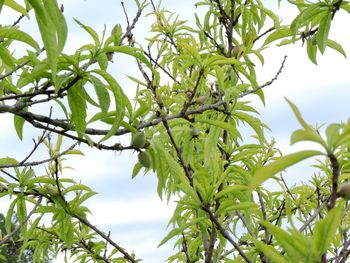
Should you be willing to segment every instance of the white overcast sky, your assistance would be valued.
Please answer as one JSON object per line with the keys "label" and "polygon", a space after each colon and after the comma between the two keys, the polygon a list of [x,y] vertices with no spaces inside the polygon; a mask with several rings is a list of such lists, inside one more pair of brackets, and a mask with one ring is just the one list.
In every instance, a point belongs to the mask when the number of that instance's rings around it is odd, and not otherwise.
{"label": "white overcast sky", "polygon": [[[157,245],[167,232],[166,226],[175,205],[161,202],[156,193],[156,179],[154,175],[139,176],[131,181],[131,170],[137,158],[129,153],[122,154],[86,149],[86,157],[72,157],[68,163],[76,170],[68,170],[65,175],[81,180],[100,194],[90,200],[90,205],[93,215],[89,219],[105,231],[110,230],[115,241],[129,251],[134,250],[138,258],[143,258],[145,263],[163,262],[171,253],[173,245],[169,244],[157,249]],[[301,148],[297,146],[289,147],[289,136],[299,126],[283,97],[286,96],[298,106],[306,120],[313,124],[318,124],[345,121],[350,117],[350,107],[349,103],[350,93],[350,62],[338,53],[328,49],[323,57],[318,56],[318,66],[314,65],[308,60],[305,49],[298,44],[282,48],[271,47],[265,54],[265,66],[258,69],[258,79],[261,84],[269,80],[276,74],[284,55],[289,55],[281,77],[271,87],[265,88],[266,100],[266,108],[259,103],[254,104],[260,110],[262,119],[272,130],[272,135],[286,153]],[[73,1],[61,1],[65,8],[65,15],[69,24],[69,34],[65,52],[70,53],[82,45],[92,41],[90,37],[73,21],[73,17],[101,32],[106,24],[108,34],[115,23],[125,23],[120,1],[77,0]],[[25,142],[20,142],[15,135],[11,117],[0,115],[0,156],[25,156],[24,147],[31,147],[31,130],[29,125],[25,125]],[[344,13],[338,13],[331,29],[331,38],[341,43],[350,57],[349,16]],[[118,79],[127,94],[132,94],[135,88],[123,75],[136,73],[135,64],[118,56],[109,71]],[[178,13],[181,18],[193,21],[194,0],[163,0],[163,6]],[[312,174],[312,170],[305,169],[303,164],[291,170],[286,178],[292,183],[302,178],[307,181]],[[140,21],[134,32],[138,41],[144,38],[149,30],[149,18]],[[295,10],[290,8],[288,3],[282,2],[282,6],[278,13],[286,22]],[[125,5],[131,19],[136,10],[132,0],[125,0]],[[268,1],[270,6],[277,8],[277,1]],[[0,204],[0,211],[4,212],[4,203]],[[32,29],[23,22],[24,28]],[[61,257],[55,262],[63,262]]]}

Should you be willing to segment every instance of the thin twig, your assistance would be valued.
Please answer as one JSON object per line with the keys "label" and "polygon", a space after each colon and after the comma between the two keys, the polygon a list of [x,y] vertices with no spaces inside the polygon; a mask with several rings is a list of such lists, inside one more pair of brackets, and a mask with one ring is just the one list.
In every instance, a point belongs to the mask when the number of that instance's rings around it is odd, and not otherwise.
{"label": "thin twig", "polygon": [[[16,66],[16,68],[2,75],[0,75],[0,81],[5,78],[11,75],[31,62],[29,61],[31,60],[27,60],[22,63]],[[36,54],[36,56],[38,56],[46,49],[44,48],[40,49]]]}
{"label": "thin twig", "polygon": [[248,95],[249,94],[254,93],[266,87],[271,85],[274,81],[276,81],[278,77],[282,72],[282,70],[284,66],[287,56],[285,55],[281,65],[278,71],[274,77],[269,81],[262,85],[257,87],[254,89],[244,92],[237,97],[241,98]]}
{"label": "thin twig", "polygon": [[0,169],[9,168],[20,167],[24,167],[37,166],[46,163],[50,162],[64,155],[68,152],[74,149],[77,144],[78,143],[75,143],[66,150],[54,156],[44,160],[24,163],[20,162],[21,163],[16,164],[0,165]]}
{"label": "thin twig", "polygon": [[303,232],[306,228],[318,215],[322,209],[323,209],[327,206],[327,202],[324,202],[315,212],[312,216],[305,221],[303,225],[299,228],[299,232]]}

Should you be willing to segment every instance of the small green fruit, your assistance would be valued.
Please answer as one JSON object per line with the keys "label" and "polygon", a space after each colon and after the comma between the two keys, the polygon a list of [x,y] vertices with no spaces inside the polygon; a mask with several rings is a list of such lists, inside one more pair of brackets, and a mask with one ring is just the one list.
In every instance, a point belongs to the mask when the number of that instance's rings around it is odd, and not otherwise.
{"label": "small green fruit", "polygon": [[232,51],[232,55],[234,58],[238,58],[240,57],[242,53],[242,49],[238,46],[235,46]]}
{"label": "small green fruit", "polygon": [[131,144],[133,147],[139,149],[144,147],[146,142],[146,136],[144,132],[139,132],[135,134],[132,139]]}
{"label": "small green fruit", "polygon": [[346,183],[341,186],[339,193],[338,191],[338,195],[342,197],[347,200],[350,200],[350,182]]}
{"label": "small green fruit", "polygon": [[196,100],[195,102],[199,104],[203,104],[208,100],[208,96],[202,95],[204,96],[199,96]]}
{"label": "small green fruit", "polygon": [[199,131],[196,127],[192,127],[191,132],[192,139],[193,138],[197,138],[199,135]]}
{"label": "small green fruit", "polygon": [[57,190],[52,187],[48,186],[44,186],[45,189],[47,194],[51,196],[57,196],[59,194]]}
{"label": "small green fruit", "polygon": [[151,166],[151,158],[149,153],[147,152],[140,152],[138,156],[138,159],[142,166],[147,167],[145,168],[150,168]]}

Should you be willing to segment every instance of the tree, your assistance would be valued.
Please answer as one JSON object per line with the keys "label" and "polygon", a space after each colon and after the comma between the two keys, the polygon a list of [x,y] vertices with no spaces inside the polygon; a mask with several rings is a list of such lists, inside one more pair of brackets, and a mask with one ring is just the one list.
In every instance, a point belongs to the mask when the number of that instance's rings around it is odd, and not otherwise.
{"label": "tree", "polygon": [[[161,199],[177,199],[177,205],[170,222],[173,228],[159,245],[175,238],[177,253],[168,257],[170,262],[345,262],[350,254],[348,233],[349,161],[350,122],[330,124],[323,130],[306,122],[295,104],[287,100],[301,127],[291,135],[291,142],[310,141],[319,144],[318,150],[310,149],[284,155],[265,134],[266,126],[260,119],[255,108],[246,99],[256,94],[264,104],[264,89],[273,84],[283,70],[285,58],[269,83],[257,83],[256,62],[264,62],[264,49],[274,44],[287,45],[297,42],[304,44],[310,61],[317,64],[317,54],[331,48],[346,56],[342,46],[328,37],[333,18],[342,10],[350,13],[350,3],[342,0],[306,2],[302,1],[288,1],[299,9],[299,13],[289,25],[281,24],[279,17],[259,1],[211,0],[200,1],[195,5],[204,15],[195,15],[196,25],[192,26],[151,0],[142,2],[135,0],[138,11],[131,20],[125,9],[126,27],[116,24],[110,35],[99,32],[77,20],[75,21],[93,38],[93,44],[87,44],[76,50],[74,54],[64,54],[63,49],[67,39],[67,27],[62,6],[55,1],[25,0],[23,5],[10,1],[0,1],[0,7],[7,6],[19,13],[21,17],[12,24],[0,28],[0,51],[2,64],[0,70],[0,112],[13,115],[17,136],[23,140],[23,125],[30,125],[42,133],[24,159],[7,156],[0,158],[1,197],[12,197],[5,220],[7,236],[13,235],[9,226],[13,212],[17,212],[23,246],[34,251],[34,260],[39,262],[50,253],[66,252],[82,262],[89,260],[96,262],[138,262],[137,251],[124,247],[88,220],[86,216],[90,209],[83,203],[95,194],[91,188],[65,176],[64,161],[71,154],[81,154],[80,144],[107,151],[134,151],[140,161],[135,164],[132,178],[143,172],[154,172],[158,179],[158,193]],[[115,52],[125,54],[137,62],[139,76],[128,76],[135,84],[136,94],[134,107],[115,77],[107,70]],[[291,187],[284,182],[284,169],[310,157],[319,157],[315,166],[316,172],[309,182]],[[133,30],[146,11],[154,18],[146,46],[133,36]],[[35,18],[41,35],[43,46],[20,28],[26,17]],[[35,152],[42,147],[47,147],[48,158],[32,161]],[[254,143],[242,133],[241,123],[249,125],[253,130]],[[130,144],[115,143],[115,137],[130,134]],[[261,184],[268,180],[276,182],[281,188],[273,191]],[[25,45],[23,55],[17,55],[14,51],[20,42]],[[45,175],[36,172],[45,165]],[[44,224],[44,218],[50,218],[51,224]]]}
{"label": "tree", "polygon": [[[12,217],[11,227],[11,231],[14,231],[13,237],[0,247],[1,262],[15,262],[28,263],[33,262],[33,251],[29,249],[27,249],[23,252],[21,258],[20,255],[20,251],[23,244],[23,243],[20,239],[20,237],[19,232],[15,230],[15,228],[20,226],[17,225],[17,220],[16,215]],[[0,214],[0,223],[1,233],[5,233],[6,232],[5,227],[5,218],[3,214]],[[47,258],[48,259],[43,259],[42,262],[49,262],[51,261]]]}

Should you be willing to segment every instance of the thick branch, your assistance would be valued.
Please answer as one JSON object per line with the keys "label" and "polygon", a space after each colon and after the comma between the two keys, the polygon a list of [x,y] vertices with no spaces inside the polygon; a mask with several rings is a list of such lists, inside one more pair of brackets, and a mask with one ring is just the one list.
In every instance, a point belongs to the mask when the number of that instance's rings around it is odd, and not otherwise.
{"label": "thick branch", "polygon": [[332,170],[332,184],[331,193],[328,205],[328,210],[330,210],[334,208],[337,197],[338,185],[338,180],[340,171],[339,168],[339,163],[337,159],[334,154],[329,154],[328,157],[330,161]]}

